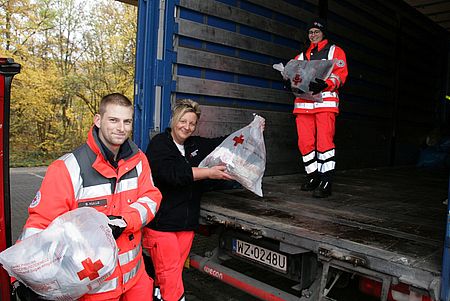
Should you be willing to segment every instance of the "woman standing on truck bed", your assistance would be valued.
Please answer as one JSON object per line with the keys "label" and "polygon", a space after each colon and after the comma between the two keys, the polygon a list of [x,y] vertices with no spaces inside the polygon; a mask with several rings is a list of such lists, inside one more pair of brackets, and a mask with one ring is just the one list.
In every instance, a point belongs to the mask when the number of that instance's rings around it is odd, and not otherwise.
{"label": "woman standing on truck bed", "polygon": [[184,300],[184,290],[182,278],[182,274],[184,263],[190,251],[194,236],[194,230],[199,226],[200,200],[202,191],[201,180],[208,179],[231,180],[231,176],[225,172],[225,166],[217,166],[210,168],[197,168],[198,164],[217,146],[223,141],[224,137],[216,138],[205,138],[192,135],[196,128],[200,113],[199,104],[189,99],[177,100],[172,110],[172,116],[170,127],[166,131],[155,136],[149,144],[146,154],[149,160],[155,185],[160,189],[163,197],[160,207],[153,222],[149,223],[144,229],[143,240],[143,246],[151,256],[155,272],[155,300],[173,301]]}
{"label": "woman standing on truck bed", "polygon": [[331,43],[325,38],[326,32],[326,24],[324,20],[316,19],[311,22],[307,27],[310,44],[308,48],[297,56],[295,59],[300,60],[336,60],[331,74],[326,80],[316,79],[310,83],[309,90],[316,94],[320,93],[324,102],[316,102],[298,97],[295,99],[293,112],[296,116],[296,123],[298,135],[298,146],[301,153],[307,175],[306,180],[301,186],[301,190],[306,191],[313,191],[313,197],[323,198],[331,195],[331,190],[332,178],[335,167],[335,146],[334,142],[335,126],[335,118],[339,111],[338,108],[339,103],[338,90],[345,82],[348,73],[345,53],[341,48]]}

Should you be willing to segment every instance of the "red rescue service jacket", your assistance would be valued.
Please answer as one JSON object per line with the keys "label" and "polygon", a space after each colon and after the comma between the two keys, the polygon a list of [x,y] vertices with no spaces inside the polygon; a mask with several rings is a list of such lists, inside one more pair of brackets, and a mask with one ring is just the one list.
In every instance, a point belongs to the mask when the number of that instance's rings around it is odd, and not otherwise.
{"label": "red rescue service jacket", "polygon": [[107,215],[123,216],[127,224],[127,228],[116,241],[119,250],[118,264],[112,275],[95,291],[83,296],[84,300],[94,299],[98,300],[116,298],[133,286],[145,270],[142,256],[141,237],[141,228],[153,219],[159,207],[162,196],[159,190],[154,186],[150,168],[146,156],[131,140],[127,140],[132,151],[131,155],[119,161],[117,170],[107,161],[102,153],[97,132],[93,127],[89,133],[87,143],[72,152],[65,155],[55,161],[49,166],[41,187],[28,209],[29,215],[19,240],[22,240],[45,229],[55,218],[71,210],[85,206],[92,207]]}
{"label": "red rescue service jacket", "polygon": [[[294,58],[298,60],[313,60],[320,59],[329,60],[336,59],[331,75],[326,80],[328,87],[322,91],[322,96],[323,102],[321,103],[308,100],[297,97],[294,102],[294,107],[293,114],[306,113],[331,112],[339,113],[339,104],[338,89],[345,84],[348,73],[346,57],[345,52],[339,47],[335,45],[329,44],[327,38],[315,44],[311,44],[305,53],[301,53]],[[317,51],[311,58],[311,52],[317,46]]]}

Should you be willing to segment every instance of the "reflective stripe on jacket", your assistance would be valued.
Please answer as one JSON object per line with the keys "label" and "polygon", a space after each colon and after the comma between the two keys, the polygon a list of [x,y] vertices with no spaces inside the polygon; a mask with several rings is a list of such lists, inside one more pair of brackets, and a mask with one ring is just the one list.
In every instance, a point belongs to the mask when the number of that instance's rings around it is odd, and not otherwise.
{"label": "reflective stripe on jacket", "polygon": [[[329,44],[326,39],[316,44],[311,44],[306,51],[299,54],[295,59],[300,60],[318,60],[322,59],[329,60],[336,59],[331,75],[326,80],[328,87],[322,91],[322,96],[323,102],[321,103],[308,100],[297,97],[294,102],[294,107],[293,114],[304,113],[316,113],[325,111],[339,113],[339,102],[338,89],[345,83],[348,73],[346,57],[344,51],[338,46]],[[317,51],[311,58],[311,53],[317,46]]]}
{"label": "reflective stripe on jacket", "polygon": [[101,151],[97,133],[93,126],[89,133],[87,143],[72,152],[61,157],[49,166],[41,187],[29,208],[29,216],[24,227],[20,240],[45,229],[56,217],[76,208],[86,206],[92,207],[107,215],[123,216],[127,224],[127,228],[116,241],[119,250],[118,265],[111,276],[107,278],[101,286],[91,293],[96,300],[115,298],[134,285],[136,281],[145,270],[142,257],[141,236],[141,228],[152,220],[155,215],[161,200],[161,192],[154,186],[150,168],[146,157],[130,139],[124,143],[129,143],[133,153],[124,159],[119,160],[117,170],[107,161]]}

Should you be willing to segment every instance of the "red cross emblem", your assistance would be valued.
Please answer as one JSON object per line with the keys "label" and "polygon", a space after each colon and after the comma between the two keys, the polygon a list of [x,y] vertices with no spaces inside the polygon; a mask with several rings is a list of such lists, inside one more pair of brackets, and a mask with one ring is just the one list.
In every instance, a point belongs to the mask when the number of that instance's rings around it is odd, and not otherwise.
{"label": "red cross emblem", "polygon": [[302,83],[302,80],[299,75],[300,74],[296,74],[293,80],[292,80],[295,86],[297,86],[301,81]]}
{"label": "red cross emblem", "polygon": [[242,134],[238,137],[236,136],[232,139],[235,141],[234,146],[238,146],[236,145],[241,144],[244,142],[244,137]]}
{"label": "red cross emblem", "polygon": [[99,277],[98,271],[104,266],[100,260],[97,260],[94,264],[90,258],[86,258],[82,263],[84,270],[81,271],[77,273],[78,276],[80,280],[82,280],[87,277],[91,280],[95,279],[95,278]]}

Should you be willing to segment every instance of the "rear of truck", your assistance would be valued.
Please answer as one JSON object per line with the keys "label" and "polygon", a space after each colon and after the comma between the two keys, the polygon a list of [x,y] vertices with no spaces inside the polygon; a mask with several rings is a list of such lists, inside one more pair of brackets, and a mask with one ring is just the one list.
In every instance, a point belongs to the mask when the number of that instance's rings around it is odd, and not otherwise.
{"label": "rear of truck", "polygon": [[[336,189],[331,197],[319,200],[300,190],[299,183],[303,177],[294,175],[266,177],[263,184],[264,197],[260,198],[247,191],[241,190],[214,191],[204,196],[201,215],[204,224],[213,226],[217,235],[217,249],[202,258],[198,256],[192,257],[203,271],[207,271],[214,276],[219,275],[223,278],[245,279],[249,277],[260,280],[246,281],[246,290],[255,295],[255,288],[265,287],[265,291],[277,296],[284,296],[279,300],[323,300],[319,298],[342,297],[336,289],[353,278],[352,283],[360,280],[360,290],[379,299],[358,298],[355,292],[351,300],[439,300],[440,280],[443,242],[447,206],[443,204],[447,196],[447,171],[426,170],[409,167],[393,168],[370,168],[338,171],[336,175]],[[277,274],[278,281],[266,276]],[[255,268],[244,268],[242,261]],[[277,300],[259,295],[262,300]],[[264,286],[259,282],[270,283]],[[226,281],[236,286],[232,281]],[[250,282],[252,289],[248,289]]]}
{"label": "rear of truck", "polygon": [[[293,291],[266,286],[254,276],[235,274],[237,267],[227,267],[226,273],[203,263],[209,258],[193,257],[194,264],[217,278],[244,288],[263,300],[314,300],[325,297],[330,280],[342,272],[364,275],[369,279],[379,281],[382,285],[366,281],[362,285],[366,292],[378,290],[381,301],[390,298],[389,288],[398,282],[406,285],[408,293],[402,288],[404,296],[417,293],[424,298],[438,299],[441,273],[440,266],[446,213],[442,203],[446,196],[446,175],[442,184],[442,174],[431,176],[434,190],[419,182],[412,185],[388,186],[388,181],[415,174],[415,168],[396,176],[386,172],[370,177],[370,172],[348,173],[345,170],[415,165],[422,145],[433,128],[439,127],[447,121],[448,110],[445,102],[448,80],[448,37],[445,31],[401,1],[361,1],[353,0],[329,1],[209,0],[149,1],[139,0],[139,7],[135,102],[136,125],[134,139],[144,149],[153,135],[163,130],[169,124],[171,103],[178,98],[190,98],[202,104],[202,117],[199,123],[199,135],[211,137],[227,134],[249,123],[254,112],[266,118],[265,138],[267,153],[266,177],[263,188],[266,197],[259,199],[242,191],[206,194],[202,207],[202,222],[220,231],[219,249],[210,254],[220,263],[229,256],[263,267],[273,275],[292,280],[297,284]],[[350,76],[340,95],[341,104],[336,126],[337,174],[334,200],[315,202],[298,190],[303,168],[298,150],[294,117],[292,113],[293,95],[284,90],[279,72],[271,66],[281,62],[285,64],[303,49],[307,22],[319,14],[328,20],[328,38],[346,50]],[[413,216],[384,216],[385,212],[402,213],[410,198],[423,196],[421,187],[428,191],[436,211],[421,206],[420,198],[414,198],[414,209],[438,224],[432,240],[427,232],[416,234],[429,223],[427,219],[404,229],[391,230],[399,222],[420,221]],[[427,250],[416,256],[404,250],[393,250],[391,246],[402,245],[415,249],[422,237]],[[353,223],[352,211],[347,208],[357,208],[360,220]],[[377,228],[379,220],[392,222]],[[373,241],[361,241],[377,232]],[[413,259],[424,266],[419,268],[410,263]],[[360,204],[381,204],[376,209]],[[346,233],[345,240],[338,229]],[[378,189],[385,184],[382,194]]]}

